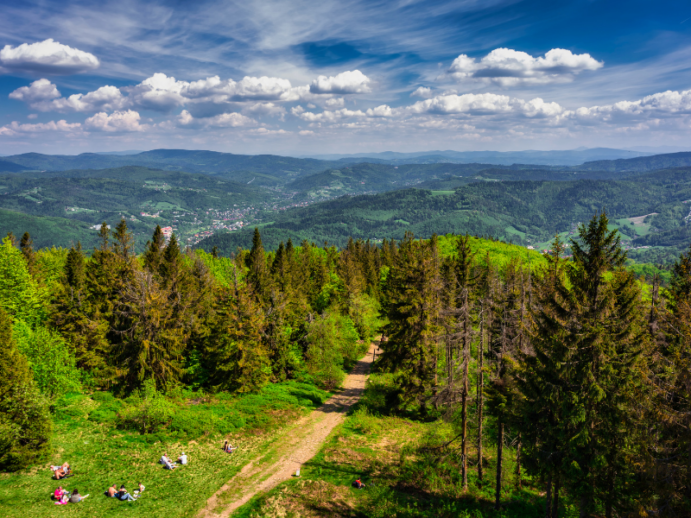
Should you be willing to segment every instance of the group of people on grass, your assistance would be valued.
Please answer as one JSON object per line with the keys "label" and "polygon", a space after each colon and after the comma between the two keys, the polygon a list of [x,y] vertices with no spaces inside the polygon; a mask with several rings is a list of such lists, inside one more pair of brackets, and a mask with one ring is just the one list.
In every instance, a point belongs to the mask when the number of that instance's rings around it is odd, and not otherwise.
{"label": "group of people on grass", "polygon": [[86,495],[81,495],[76,487],[71,492],[65,489],[61,486],[59,486],[54,493],[55,505],[64,505],[70,503],[77,503],[91,495],[88,494]]}
{"label": "group of people on grass", "polygon": [[160,464],[163,464],[164,468],[167,469],[172,470],[176,468],[176,463],[183,465],[188,465],[188,460],[187,456],[183,451],[174,464],[169,458],[166,453],[163,454],[159,461]]}
{"label": "group of people on grass", "polygon": [[120,489],[117,488],[117,484],[114,484],[105,492],[108,497],[116,498],[122,501],[134,501],[145,491],[145,486],[140,482],[138,485],[138,489],[134,491],[134,496],[127,491],[124,484],[120,486]]}
{"label": "group of people on grass", "polygon": [[[138,488],[133,495],[128,492],[124,484],[117,488],[117,484],[113,484],[105,493],[106,496],[124,501],[135,501],[146,488],[143,484],[139,483]],[[81,495],[76,488],[70,492],[61,486],[54,492],[55,505],[63,505],[69,503],[78,503],[90,495]],[[183,451],[175,462],[171,461],[165,452],[158,462],[163,465],[165,469],[173,470],[179,465],[188,465],[188,457]],[[62,466],[51,466],[55,479],[60,480],[72,475],[69,463],[65,462]],[[223,451],[227,453],[233,453],[238,447],[232,447],[227,440],[223,446]]]}

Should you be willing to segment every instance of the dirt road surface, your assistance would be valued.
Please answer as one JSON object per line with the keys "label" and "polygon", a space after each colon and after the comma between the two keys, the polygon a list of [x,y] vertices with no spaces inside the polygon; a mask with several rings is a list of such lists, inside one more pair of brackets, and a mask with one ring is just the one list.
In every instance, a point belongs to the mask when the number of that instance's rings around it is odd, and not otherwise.
{"label": "dirt road surface", "polygon": [[343,390],[329,399],[319,408],[299,420],[295,425],[288,428],[275,442],[270,453],[251,461],[208,500],[205,508],[198,514],[198,518],[226,518],[257,494],[269,490],[295,475],[297,469],[315,455],[333,429],[343,421],[346,413],[359,399],[363,392],[375,351],[379,355],[378,347],[372,344],[368,353],[354,367],[343,383]]}

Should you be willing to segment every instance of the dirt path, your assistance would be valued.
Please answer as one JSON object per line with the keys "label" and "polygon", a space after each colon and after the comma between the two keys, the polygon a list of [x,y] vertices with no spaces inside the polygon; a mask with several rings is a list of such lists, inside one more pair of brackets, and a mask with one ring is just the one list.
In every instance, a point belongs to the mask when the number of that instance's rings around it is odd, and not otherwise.
{"label": "dirt path", "polygon": [[378,347],[372,344],[366,356],[358,362],[343,383],[343,390],[326,401],[322,406],[287,429],[277,440],[268,454],[253,460],[209,499],[205,508],[197,515],[201,518],[226,518],[260,492],[266,491],[291,478],[299,467],[316,454],[331,431],[344,420],[345,414],[359,399],[363,392],[375,351],[379,354]]}

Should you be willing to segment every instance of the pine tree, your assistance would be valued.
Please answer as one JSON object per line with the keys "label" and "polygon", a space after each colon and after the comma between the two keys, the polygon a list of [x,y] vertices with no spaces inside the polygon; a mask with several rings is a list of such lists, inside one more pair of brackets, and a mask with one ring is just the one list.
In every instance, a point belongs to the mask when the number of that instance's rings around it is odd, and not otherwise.
{"label": "pine tree", "polygon": [[8,471],[16,471],[42,460],[47,456],[50,445],[51,424],[47,402],[37,388],[26,358],[19,352],[13,339],[11,321],[7,313],[0,307],[0,362],[0,469]]}
{"label": "pine tree", "polygon": [[232,390],[240,392],[252,392],[258,390],[269,381],[271,374],[269,359],[269,352],[263,344],[262,335],[265,325],[263,312],[246,286],[240,284],[235,270],[233,287],[222,294],[217,306],[217,317],[211,327],[211,331],[204,350],[204,360],[210,375],[210,384],[218,390]]}
{"label": "pine tree", "polygon": [[158,272],[165,247],[165,239],[160,225],[157,225],[151,240],[147,242],[146,250],[144,254],[143,261],[146,268],[153,272]]}
{"label": "pine tree", "polygon": [[[572,240],[573,262],[563,266],[557,257],[552,261],[541,289],[539,309],[533,313],[534,327],[531,336],[535,355],[526,359],[527,370],[524,387],[531,424],[527,422],[523,432],[530,435],[534,456],[540,460],[551,491],[553,475],[559,476],[565,466],[569,466],[569,479],[564,481],[570,493],[578,497],[581,516],[590,516],[599,500],[605,506],[606,516],[612,516],[614,506],[626,504],[620,497],[627,493],[618,486],[627,482],[628,464],[637,447],[636,403],[644,397],[639,368],[642,349],[646,347],[646,324],[639,307],[640,294],[633,275],[623,269],[625,258],[616,231],[609,231],[607,218],[604,212],[579,229],[579,240]],[[554,243],[558,254],[560,243]]]}
{"label": "pine tree", "polygon": [[389,322],[383,332],[388,339],[383,345],[380,361],[383,368],[396,372],[401,390],[402,402],[417,402],[424,413],[434,381],[434,358],[438,338],[442,333],[440,322],[442,281],[437,249],[432,244],[417,242],[409,233],[402,243],[394,265],[389,274],[387,289],[387,311]]}

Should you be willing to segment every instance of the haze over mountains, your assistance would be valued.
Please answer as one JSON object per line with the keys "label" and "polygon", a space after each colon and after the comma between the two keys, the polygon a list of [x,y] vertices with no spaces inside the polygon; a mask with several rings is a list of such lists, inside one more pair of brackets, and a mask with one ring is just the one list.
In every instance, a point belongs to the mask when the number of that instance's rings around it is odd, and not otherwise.
{"label": "haze over mountains", "polygon": [[[0,223],[3,231],[18,234],[30,229],[38,246],[67,246],[80,239],[87,248],[95,244],[96,232],[91,228],[105,221],[112,225],[125,217],[141,247],[157,225],[172,227],[185,244],[232,253],[237,246],[249,247],[253,226],[261,226],[269,249],[288,239],[326,241],[342,246],[350,236],[365,239],[401,238],[407,230],[423,238],[439,232],[469,233],[490,236],[528,246],[544,247],[555,232],[567,232],[597,210],[607,209],[624,234],[628,247],[659,246],[672,253],[688,238],[686,227],[688,208],[683,202],[691,198],[691,152],[655,155],[623,150],[599,148],[564,151],[486,152],[380,153],[372,157],[348,157],[298,158],[273,155],[240,155],[216,152],[161,149],[131,154],[46,155],[34,153],[9,156],[0,160]],[[635,218],[655,213],[642,221]]]}

